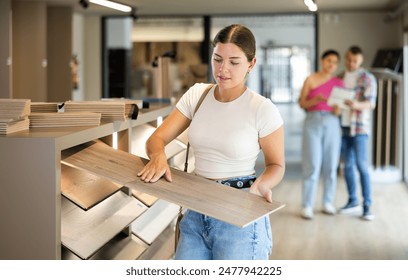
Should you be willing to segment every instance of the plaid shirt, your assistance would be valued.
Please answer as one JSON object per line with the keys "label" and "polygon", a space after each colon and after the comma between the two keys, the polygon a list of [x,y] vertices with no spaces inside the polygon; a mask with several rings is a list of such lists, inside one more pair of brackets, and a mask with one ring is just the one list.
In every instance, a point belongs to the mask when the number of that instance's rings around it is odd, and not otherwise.
{"label": "plaid shirt", "polygon": [[[355,86],[354,90],[356,91],[355,100],[362,102],[363,101],[370,101],[371,105],[371,108],[375,108],[376,104],[377,92],[377,82],[375,76],[367,70],[361,67],[358,71],[359,71],[356,88]],[[369,134],[371,127],[371,109],[366,109],[364,110],[350,110],[350,136],[354,136],[360,134]],[[339,76],[339,78],[344,79],[345,73],[346,72],[342,72]]]}

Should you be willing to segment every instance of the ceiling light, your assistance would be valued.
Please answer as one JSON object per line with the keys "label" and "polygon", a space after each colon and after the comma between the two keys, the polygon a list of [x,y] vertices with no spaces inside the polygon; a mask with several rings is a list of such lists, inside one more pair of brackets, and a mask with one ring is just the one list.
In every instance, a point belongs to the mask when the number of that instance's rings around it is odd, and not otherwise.
{"label": "ceiling light", "polygon": [[304,4],[308,7],[309,11],[315,12],[319,9],[318,8],[314,0],[304,0]]}
{"label": "ceiling light", "polygon": [[118,10],[124,12],[131,12],[132,10],[133,9],[129,6],[115,2],[106,0],[88,0],[92,3],[107,7]]}

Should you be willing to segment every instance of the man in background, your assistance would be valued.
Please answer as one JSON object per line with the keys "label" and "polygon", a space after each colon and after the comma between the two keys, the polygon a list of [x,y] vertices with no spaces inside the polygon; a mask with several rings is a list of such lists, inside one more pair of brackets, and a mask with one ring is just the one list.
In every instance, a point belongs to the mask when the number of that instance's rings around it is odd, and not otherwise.
{"label": "man in background", "polygon": [[346,100],[347,109],[342,110],[341,116],[342,136],[342,157],[344,165],[344,175],[348,192],[348,201],[346,205],[338,211],[341,214],[351,214],[362,210],[356,193],[356,180],[355,167],[357,167],[359,174],[362,191],[363,201],[363,211],[362,218],[369,221],[375,219],[371,211],[372,200],[371,195],[371,187],[368,158],[368,139],[371,127],[371,111],[375,108],[377,93],[377,84],[376,79],[372,73],[361,67],[363,60],[363,53],[361,48],[357,46],[352,46],[347,50],[345,62],[346,71],[340,74],[340,78],[342,78],[346,88],[351,89],[355,91],[355,98],[351,100]]}

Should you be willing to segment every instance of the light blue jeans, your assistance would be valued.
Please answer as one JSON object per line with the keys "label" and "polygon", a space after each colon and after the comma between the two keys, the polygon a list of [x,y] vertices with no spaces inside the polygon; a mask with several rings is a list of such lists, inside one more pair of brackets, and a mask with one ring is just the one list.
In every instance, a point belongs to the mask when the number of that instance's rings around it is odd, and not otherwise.
{"label": "light blue jeans", "polygon": [[323,204],[328,203],[333,204],[336,191],[337,179],[337,169],[339,162],[341,143],[341,131],[339,118],[331,113],[322,111],[316,111],[314,112],[308,112],[306,116],[303,132],[302,155],[302,169],[303,181],[302,206],[313,208],[315,203],[317,188],[320,177],[320,172],[322,172],[323,182]]}
{"label": "light blue jeans", "polygon": [[269,217],[266,216],[243,228],[238,227],[199,213],[188,209],[180,223],[180,237],[175,256],[175,260],[268,260],[272,250],[272,235]]}
{"label": "light blue jeans", "polygon": [[[356,166],[360,176],[360,183],[362,188],[363,204],[366,206],[370,206],[372,202],[371,199],[371,192],[370,177],[368,167],[368,135],[366,134],[363,135],[349,136],[346,133],[343,137],[342,147],[344,166],[344,174],[347,186],[349,197],[349,201],[347,202],[358,204],[358,199],[356,195],[356,183],[355,168]],[[349,132],[346,129],[345,132]]]}

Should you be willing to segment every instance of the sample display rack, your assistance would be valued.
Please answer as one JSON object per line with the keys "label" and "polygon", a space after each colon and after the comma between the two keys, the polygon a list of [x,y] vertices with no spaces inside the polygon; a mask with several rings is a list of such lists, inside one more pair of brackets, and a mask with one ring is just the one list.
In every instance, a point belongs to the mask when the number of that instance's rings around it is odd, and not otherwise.
{"label": "sample display rack", "polygon": [[[79,170],[73,170],[61,164],[62,151],[95,140],[100,140],[111,145],[114,141],[113,135],[117,133],[117,148],[124,151],[140,150],[140,147],[132,147],[132,143],[137,143],[141,128],[169,114],[174,106],[170,104],[153,106],[149,109],[141,109],[137,119],[107,123],[92,127],[36,128],[0,137],[0,146],[1,162],[0,177],[2,192],[0,199],[0,215],[2,223],[2,231],[0,241],[0,259],[166,259],[171,257],[174,252],[173,223],[178,211],[177,205],[140,193],[135,193],[125,187],[104,182],[104,188],[96,188],[90,183],[99,179]],[[172,155],[182,152],[185,147],[181,144],[176,144]],[[75,190],[82,183],[89,189]],[[63,193],[61,186],[63,179],[66,188]]]}

